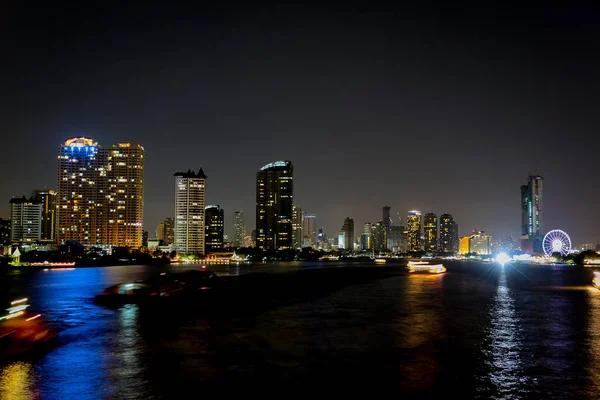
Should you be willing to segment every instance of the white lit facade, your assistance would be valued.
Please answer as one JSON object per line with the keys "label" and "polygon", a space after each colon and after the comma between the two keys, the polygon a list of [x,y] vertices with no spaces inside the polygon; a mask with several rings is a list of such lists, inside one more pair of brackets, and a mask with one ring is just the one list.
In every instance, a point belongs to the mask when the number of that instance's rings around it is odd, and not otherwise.
{"label": "white lit facade", "polygon": [[184,173],[179,172],[175,174],[175,215],[174,232],[175,248],[178,253],[183,254],[204,254],[205,250],[205,207],[206,177],[201,169],[197,174],[190,170]]}

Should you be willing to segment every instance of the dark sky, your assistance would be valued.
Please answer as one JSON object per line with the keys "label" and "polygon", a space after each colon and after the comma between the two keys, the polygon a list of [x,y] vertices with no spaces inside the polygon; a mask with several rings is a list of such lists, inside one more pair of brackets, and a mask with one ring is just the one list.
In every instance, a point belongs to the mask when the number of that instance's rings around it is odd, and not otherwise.
{"label": "dark sky", "polygon": [[476,227],[496,235],[520,233],[520,187],[534,168],[540,168],[545,180],[545,229],[561,228],[570,233],[575,243],[600,242],[598,137],[600,80],[598,10],[584,8],[513,8],[508,5],[462,6],[454,1],[409,8],[373,2],[326,5],[239,6],[218,1],[204,7],[165,4],[161,7],[49,2],[12,2],[1,6],[0,129],[3,139],[0,217],[9,217],[9,199],[37,188],[56,186],[56,157],[59,144],[69,136],[88,135],[105,145],[128,140],[146,148],[145,227],[152,232],[158,221],[173,214],[173,172],[202,167],[209,178],[207,188],[208,203],[219,203],[226,211],[226,233],[231,234],[232,211],[244,210],[248,232],[254,227],[255,171],[272,160],[289,159],[295,163],[295,202],[318,217],[317,224],[336,236],[346,216],[354,217],[357,234],[365,221],[381,220],[381,206],[388,205],[405,216],[409,209],[454,214],[464,235]]}

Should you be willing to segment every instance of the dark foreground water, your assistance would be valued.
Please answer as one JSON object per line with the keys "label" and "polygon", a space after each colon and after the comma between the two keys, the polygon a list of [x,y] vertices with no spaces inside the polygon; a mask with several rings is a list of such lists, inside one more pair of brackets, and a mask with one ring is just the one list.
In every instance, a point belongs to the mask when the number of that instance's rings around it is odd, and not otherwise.
{"label": "dark foreground water", "polygon": [[[169,310],[152,311],[132,305],[113,310],[93,305],[92,297],[109,285],[157,274],[159,267],[129,266],[9,274],[0,278],[14,293],[25,292],[32,303],[59,332],[57,347],[37,358],[0,365],[0,399],[195,398],[214,393],[240,392],[249,395],[289,396],[302,392],[317,396],[322,393],[388,394],[399,398],[473,398],[524,399],[553,398],[598,399],[600,394],[600,291],[590,288],[591,271],[548,267],[495,268],[488,265],[461,265],[440,276],[408,276],[401,267],[387,266],[380,278],[347,285],[315,296],[277,303],[269,307],[224,317],[206,316],[193,311],[172,310],[180,316],[174,320]],[[216,273],[237,274],[257,270],[280,272],[323,266],[316,264],[271,264],[263,266],[215,267]],[[334,271],[341,277],[350,269],[340,268]],[[309,272],[319,279],[318,270]]]}

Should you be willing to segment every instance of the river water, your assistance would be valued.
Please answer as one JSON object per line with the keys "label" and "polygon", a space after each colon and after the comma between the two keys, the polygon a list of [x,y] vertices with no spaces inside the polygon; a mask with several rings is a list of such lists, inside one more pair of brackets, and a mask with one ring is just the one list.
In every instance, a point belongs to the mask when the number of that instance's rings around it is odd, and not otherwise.
{"label": "river water", "polygon": [[[343,287],[317,297],[281,305],[252,314],[223,319],[191,314],[174,322],[166,312],[152,314],[131,305],[116,309],[102,308],[93,304],[93,296],[112,284],[144,278],[162,271],[161,267],[127,266],[13,273],[3,276],[3,287],[17,295],[24,294],[58,332],[58,345],[47,353],[31,359],[0,364],[0,399],[24,399],[171,398],[198,397],[218,389],[220,394],[237,392],[277,396],[301,393],[389,393],[402,398],[439,398],[524,399],[553,398],[598,399],[600,391],[600,291],[590,287],[591,271],[565,267],[496,266],[470,263],[438,276],[408,275],[398,266],[398,274]],[[259,271],[289,273],[299,269],[324,267],[322,263],[285,263],[213,267],[219,275],[233,275]],[[341,262],[328,265],[346,266]]]}

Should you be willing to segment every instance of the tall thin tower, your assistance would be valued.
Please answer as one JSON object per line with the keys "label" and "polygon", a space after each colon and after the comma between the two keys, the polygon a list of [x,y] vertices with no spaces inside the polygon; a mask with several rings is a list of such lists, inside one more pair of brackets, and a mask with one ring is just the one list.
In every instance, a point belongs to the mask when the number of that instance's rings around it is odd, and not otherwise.
{"label": "tall thin tower", "polygon": [[186,172],[178,172],[174,174],[175,180],[175,211],[174,234],[175,248],[179,253],[188,254],[204,254],[205,250],[205,210],[206,176],[201,168],[197,174],[190,170]]}

